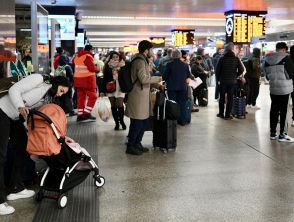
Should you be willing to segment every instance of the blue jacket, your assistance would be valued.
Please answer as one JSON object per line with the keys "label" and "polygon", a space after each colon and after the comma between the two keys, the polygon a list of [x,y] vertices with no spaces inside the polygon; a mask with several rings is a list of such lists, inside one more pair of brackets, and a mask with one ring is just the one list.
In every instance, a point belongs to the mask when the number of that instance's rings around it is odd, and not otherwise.
{"label": "blue jacket", "polygon": [[168,91],[180,91],[187,90],[187,86],[186,79],[189,78],[190,74],[189,65],[183,62],[179,59],[174,59],[174,60],[166,65],[166,68],[163,75],[163,78],[166,82]]}

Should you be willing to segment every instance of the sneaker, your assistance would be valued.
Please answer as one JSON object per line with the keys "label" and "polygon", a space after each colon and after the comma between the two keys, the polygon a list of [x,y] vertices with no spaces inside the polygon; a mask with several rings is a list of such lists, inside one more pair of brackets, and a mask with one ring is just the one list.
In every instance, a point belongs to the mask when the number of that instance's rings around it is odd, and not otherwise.
{"label": "sneaker", "polygon": [[227,120],[232,120],[233,118],[233,116],[229,115],[230,116],[225,116],[224,119]]}
{"label": "sneaker", "polygon": [[246,108],[250,108],[249,109],[253,107],[251,105],[247,105]]}
{"label": "sneaker", "polygon": [[90,114],[88,115],[84,115],[85,119],[85,121],[96,121],[96,117],[95,117]]}
{"label": "sneaker", "polygon": [[137,155],[141,155],[144,153],[142,151],[138,149],[139,148],[134,145],[127,145],[126,153],[128,154]]}
{"label": "sneaker", "polygon": [[137,148],[144,153],[144,152],[148,152],[149,150],[149,149],[144,147],[141,143],[137,144],[136,143]]}
{"label": "sneaker", "polygon": [[224,118],[224,115],[222,114],[217,114],[216,116],[220,118]]}
{"label": "sneaker", "polygon": [[294,138],[291,137],[286,134],[282,134],[280,135],[279,136],[278,141],[281,142],[293,143],[294,142]]}
{"label": "sneaker", "polygon": [[0,215],[8,215],[14,213],[15,209],[11,206],[10,206],[5,202],[1,204],[0,205]]}
{"label": "sneaker", "polygon": [[25,189],[17,193],[12,193],[7,196],[7,200],[11,201],[14,200],[26,198],[29,198],[35,195],[35,192],[33,190],[29,190]]}
{"label": "sneaker", "polygon": [[276,133],[271,133],[270,136],[271,141],[272,140],[276,140],[278,137]]}
{"label": "sneaker", "polygon": [[82,115],[77,117],[77,122],[91,122],[96,121],[96,117],[95,117],[90,114],[91,115]]}
{"label": "sneaker", "polygon": [[79,115],[78,117],[77,115],[77,122],[80,122],[85,120],[85,117],[83,115]]}

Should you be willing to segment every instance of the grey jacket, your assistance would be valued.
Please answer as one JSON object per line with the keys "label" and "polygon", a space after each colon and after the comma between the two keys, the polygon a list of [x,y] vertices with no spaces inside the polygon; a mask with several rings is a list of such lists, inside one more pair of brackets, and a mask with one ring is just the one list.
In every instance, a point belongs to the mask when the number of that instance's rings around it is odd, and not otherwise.
{"label": "grey jacket", "polygon": [[294,76],[294,70],[290,59],[288,55],[289,54],[277,52],[267,55],[265,59],[264,69],[266,74],[266,78],[269,80],[270,88],[270,93],[274,95],[285,95],[289,94],[293,92],[293,82],[292,80]]}

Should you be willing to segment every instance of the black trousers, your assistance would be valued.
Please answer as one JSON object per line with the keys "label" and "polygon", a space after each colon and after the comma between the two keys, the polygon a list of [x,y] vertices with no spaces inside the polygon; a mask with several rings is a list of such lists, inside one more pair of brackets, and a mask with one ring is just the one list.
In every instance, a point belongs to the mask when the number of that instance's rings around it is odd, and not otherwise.
{"label": "black trousers", "polygon": [[12,170],[12,175],[9,184],[9,190],[17,192],[23,190],[24,186],[22,182],[22,177],[25,161],[28,155],[26,151],[27,141],[27,135],[26,130],[22,122],[18,120],[13,122],[0,108],[0,204],[6,201],[6,195],[4,181],[4,164],[6,159],[7,147],[10,138],[10,141],[16,149]]}
{"label": "black trousers", "polygon": [[233,84],[221,83],[219,86],[220,93],[219,106],[219,114],[224,114],[225,96],[227,93],[227,102],[226,107],[225,116],[230,116],[232,110],[233,102],[233,96],[234,92],[235,84]]}
{"label": "black trousers", "polygon": [[260,86],[259,83],[259,79],[251,78],[249,78],[247,79],[248,83],[248,88],[247,103],[248,105],[252,105],[254,106],[256,105],[256,101],[259,94],[259,90]]}
{"label": "black trousers", "polygon": [[274,95],[270,94],[271,99],[270,118],[270,129],[271,133],[276,133],[276,128],[278,123],[278,119],[280,115],[280,134],[283,134],[285,129],[286,120],[288,103],[289,98],[289,94],[285,95]]}

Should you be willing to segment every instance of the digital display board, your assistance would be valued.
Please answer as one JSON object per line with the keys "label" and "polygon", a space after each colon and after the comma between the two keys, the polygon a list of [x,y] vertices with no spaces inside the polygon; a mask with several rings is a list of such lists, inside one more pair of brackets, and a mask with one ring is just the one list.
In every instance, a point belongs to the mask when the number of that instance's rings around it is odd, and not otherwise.
{"label": "digital display board", "polygon": [[150,41],[152,42],[153,46],[153,48],[164,48],[165,46],[165,38],[163,37],[150,37]]}
{"label": "digital display board", "polygon": [[243,44],[250,43],[252,37],[256,37],[265,35],[265,30],[266,26],[265,21],[265,17],[267,13],[266,11],[262,11],[258,12],[254,11],[230,11],[225,13],[226,17],[226,43],[231,42],[239,44]]}
{"label": "digital display board", "polygon": [[193,45],[194,43],[194,34],[195,30],[172,30],[172,42],[175,47],[183,46],[188,45]]}
{"label": "digital display board", "polygon": [[74,15],[49,15],[48,17],[49,21],[48,25],[49,23],[48,31],[51,32],[51,19],[55,19],[60,25],[60,36],[61,40],[75,40],[75,19]]}

